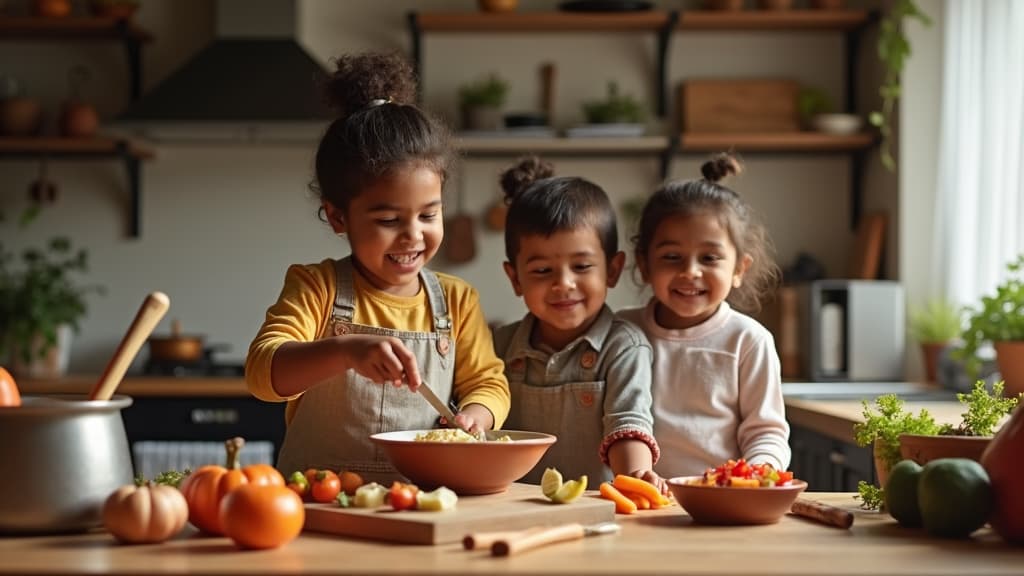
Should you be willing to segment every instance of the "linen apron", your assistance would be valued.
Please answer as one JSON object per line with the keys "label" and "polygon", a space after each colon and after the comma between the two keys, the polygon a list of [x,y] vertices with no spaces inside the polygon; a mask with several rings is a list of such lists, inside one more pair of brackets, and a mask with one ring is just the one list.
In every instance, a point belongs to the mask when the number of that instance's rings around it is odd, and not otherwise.
{"label": "linen apron", "polygon": [[[287,430],[276,466],[286,475],[309,468],[356,471],[367,481],[389,482],[400,477],[382,450],[369,439],[370,435],[382,432],[435,428],[439,416],[424,398],[407,387],[375,383],[351,370],[317,384],[305,391]],[[351,259],[347,257],[336,262],[337,291],[332,318],[320,338],[358,334],[372,334],[397,338],[414,354],[424,385],[429,385],[439,398],[446,400],[452,397],[455,349],[450,332],[451,324],[444,292],[436,275],[423,268],[419,275],[433,316],[433,332],[404,331],[352,323],[356,300]]]}
{"label": "linen apron", "polygon": [[556,467],[567,479],[586,474],[591,485],[596,486],[602,481],[612,479],[611,469],[600,461],[599,450],[604,437],[603,426],[605,382],[597,379],[594,353],[589,351],[579,355],[579,362],[570,363],[571,374],[564,374],[564,379],[553,385],[531,385],[526,372],[533,363],[527,358],[518,358],[506,368],[512,402],[511,409],[505,428],[549,433],[557,436],[558,440],[552,445],[539,462],[521,481],[538,485],[546,467]]}

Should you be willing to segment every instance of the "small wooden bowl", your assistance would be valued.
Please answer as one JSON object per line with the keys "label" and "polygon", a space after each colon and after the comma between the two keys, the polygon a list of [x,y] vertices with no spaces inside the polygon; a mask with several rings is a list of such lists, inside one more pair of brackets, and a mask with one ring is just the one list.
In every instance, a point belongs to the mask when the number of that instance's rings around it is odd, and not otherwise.
{"label": "small wooden bowl", "polygon": [[697,523],[719,525],[752,525],[777,523],[790,509],[794,501],[807,487],[807,482],[800,480],[794,480],[789,484],[784,486],[753,488],[741,488],[699,485],[692,483],[700,480],[702,476],[685,476],[672,478],[667,481],[670,490],[678,503]]}

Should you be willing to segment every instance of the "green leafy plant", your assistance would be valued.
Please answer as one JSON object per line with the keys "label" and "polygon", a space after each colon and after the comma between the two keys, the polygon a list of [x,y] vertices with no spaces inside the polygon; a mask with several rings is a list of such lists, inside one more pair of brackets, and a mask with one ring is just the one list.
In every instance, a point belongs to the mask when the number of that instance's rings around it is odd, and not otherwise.
{"label": "green leafy plant", "polygon": [[870,510],[881,510],[884,506],[884,490],[861,479],[858,483],[858,495],[853,498],[861,500],[861,507]]}
{"label": "green leafy plant", "polygon": [[912,337],[920,343],[940,343],[949,342],[959,337],[963,329],[964,312],[962,308],[947,300],[941,299],[935,299],[927,302],[923,307],[911,308],[909,318],[909,330]]}
{"label": "green leafy plant", "polygon": [[[86,296],[91,293],[103,293],[103,286],[79,284],[74,275],[87,271],[88,257],[84,249],[74,250],[68,237],[58,236],[49,240],[44,248],[28,248],[21,253],[19,259],[0,242],[0,360],[15,351],[21,360],[29,364],[35,357],[43,357],[57,342],[57,328],[65,323],[77,331],[80,319],[87,313]],[[20,226],[24,227],[35,217],[32,213],[21,219]],[[35,348],[32,342],[41,337],[41,345]]]}
{"label": "green leafy plant", "polygon": [[960,403],[967,406],[967,411],[962,414],[962,421],[956,428],[949,424],[942,426],[938,434],[943,435],[992,436],[996,427],[1004,417],[1008,416],[1021,401],[1021,395],[1014,397],[1003,397],[1004,382],[1000,381],[993,384],[991,394],[984,380],[978,380],[969,394],[958,393],[957,397]]}
{"label": "green leafy plant", "polygon": [[877,412],[872,409],[866,400],[862,400],[864,421],[854,425],[855,440],[859,446],[869,446],[880,440],[881,445],[875,447],[876,455],[886,466],[892,466],[901,459],[899,447],[899,435],[905,434],[936,435],[941,428],[928,411],[922,408],[916,415],[905,410],[903,400],[894,394],[886,394],[876,398],[874,402]]}
{"label": "green leafy plant", "polygon": [[509,90],[509,83],[494,73],[492,73],[486,77],[469,84],[463,85],[459,90],[459,96],[462,107],[491,107],[500,108],[505,104]]}
{"label": "green leafy plant", "polygon": [[824,91],[819,88],[813,87],[802,87],[798,94],[797,105],[800,118],[803,123],[807,124],[814,115],[831,112],[833,108],[832,102],[830,98]]}
{"label": "green leafy plant", "polygon": [[955,358],[964,361],[969,373],[976,376],[981,365],[980,350],[988,343],[1004,341],[1024,341],[1024,254],[1019,254],[1017,259],[1007,264],[1008,275],[1006,280],[997,287],[994,295],[983,296],[979,306],[967,308],[967,327],[962,334],[963,346],[953,352]]}
{"label": "green leafy plant", "polygon": [[882,101],[881,110],[872,112],[869,116],[869,122],[878,128],[881,136],[880,153],[882,164],[889,170],[895,169],[895,161],[891,148],[892,129],[891,122],[895,104],[901,95],[901,76],[906,60],[911,54],[911,47],[903,29],[904,22],[909,19],[915,19],[925,26],[931,26],[931,19],[919,9],[914,0],[894,0],[890,9],[881,20],[877,46],[879,59],[885,67],[884,78],[879,90]]}
{"label": "green leafy plant", "polygon": [[583,113],[587,122],[593,124],[622,123],[635,123],[644,121],[645,115],[643,106],[630,95],[623,95],[619,93],[617,82],[608,82],[607,92],[605,100],[585,102],[582,105]]}

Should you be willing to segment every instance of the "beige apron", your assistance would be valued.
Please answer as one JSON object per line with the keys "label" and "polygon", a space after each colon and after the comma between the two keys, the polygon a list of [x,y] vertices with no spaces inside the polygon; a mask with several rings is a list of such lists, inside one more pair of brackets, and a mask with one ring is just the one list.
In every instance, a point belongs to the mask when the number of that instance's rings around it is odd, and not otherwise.
{"label": "beige apron", "polygon": [[[288,427],[276,466],[286,475],[309,468],[356,471],[368,481],[386,482],[399,477],[385,455],[368,437],[373,434],[401,430],[436,428],[438,415],[422,396],[403,387],[375,383],[351,370],[311,387],[305,392]],[[333,317],[321,338],[357,334],[373,334],[397,338],[415,355],[422,378],[442,400],[450,400],[453,388],[455,346],[450,334],[451,323],[443,290],[436,275],[426,269],[421,269],[420,276],[433,316],[433,332],[410,332],[352,323],[355,308],[354,271],[349,257],[336,262],[337,288]]]}

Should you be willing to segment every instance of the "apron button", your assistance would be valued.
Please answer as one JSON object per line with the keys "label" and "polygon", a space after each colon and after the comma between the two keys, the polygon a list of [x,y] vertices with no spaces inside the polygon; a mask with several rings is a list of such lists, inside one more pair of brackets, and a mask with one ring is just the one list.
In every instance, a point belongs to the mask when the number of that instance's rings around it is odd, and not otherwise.
{"label": "apron button", "polygon": [[346,324],[340,323],[335,323],[334,328],[334,334],[339,336],[344,335],[349,333],[349,328]]}
{"label": "apron button", "polygon": [[579,397],[580,403],[583,407],[591,407],[594,403],[594,397],[593,393],[589,392],[582,392]]}
{"label": "apron button", "polygon": [[446,336],[440,336],[437,342],[437,349],[439,353],[443,356],[447,355],[450,349],[450,339]]}
{"label": "apron button", "polygon": [[589,369],[595,365],[597,361],[597,353],[591,350],[584,353],[581,358],[581,363],[582,367]]}

